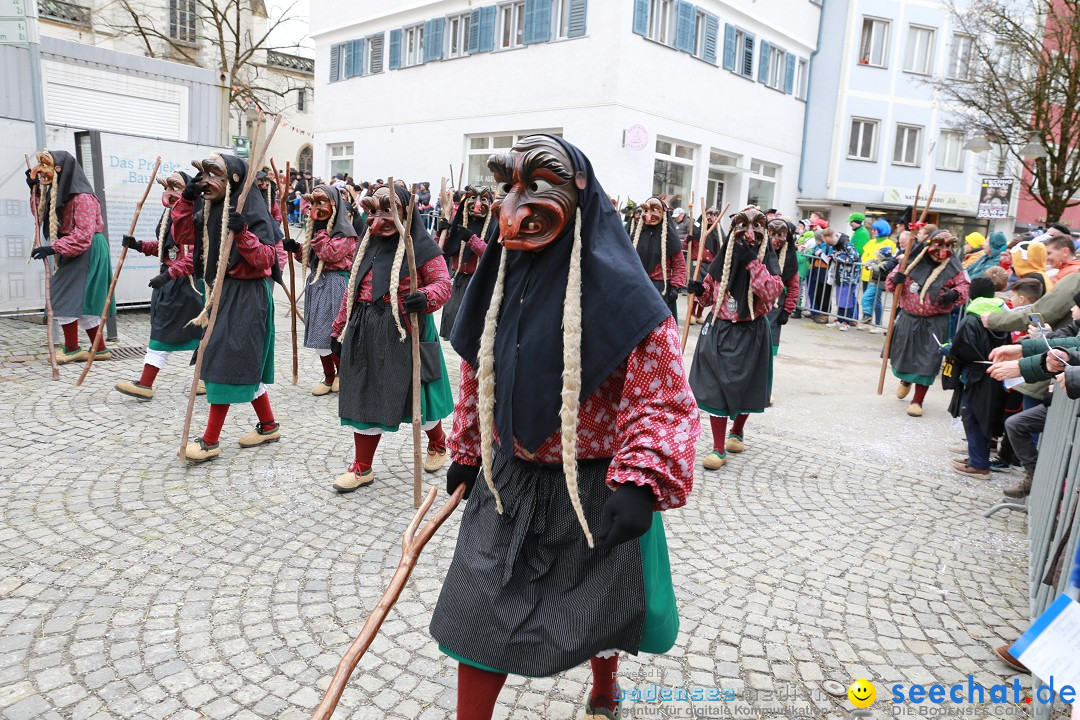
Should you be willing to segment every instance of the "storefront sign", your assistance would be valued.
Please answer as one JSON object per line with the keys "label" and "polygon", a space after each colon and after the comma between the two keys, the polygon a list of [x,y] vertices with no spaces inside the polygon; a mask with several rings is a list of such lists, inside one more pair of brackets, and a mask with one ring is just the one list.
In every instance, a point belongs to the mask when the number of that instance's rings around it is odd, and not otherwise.
{"label": "storefront sign", "polygon": [[1009,217],[1012,190],[1014,182],[1012,178],[983,178],[977,211],[977,218],[993,219]]}
{"label": "storefront sign", "polygon": [[[944,192],[937,190],[930,205],[931,210],[950,212],[975,213],[978,202],[978,196],[964,194]],[[882,202],[896,205],[909,206],[915,202],[915,189],[886,187],[883,194]],[[920,209],[925,205],[928,193],[925,186],[919,200]]]}

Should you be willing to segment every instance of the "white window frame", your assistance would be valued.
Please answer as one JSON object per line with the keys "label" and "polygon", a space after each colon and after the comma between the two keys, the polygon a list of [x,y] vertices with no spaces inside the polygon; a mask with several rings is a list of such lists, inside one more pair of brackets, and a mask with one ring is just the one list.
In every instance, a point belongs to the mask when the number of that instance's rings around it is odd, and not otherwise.
{"label": "white window frame", "polygon": [[445,57],[449,59],[468,56],[469,36],[471,25],[471,13],[460,14],[448,16],[446,20]]}
{"label": "white window frame", "polygon": [[557,40],[569,39],[570,7],[573,0],[554,0],[552,11],[552,27],[551,37]]}
{"label": "white window frame", "polygon": [[695,9],[694,42],[694,49],[692,55],[699,59],[704,59],[704,53],[706,33],[706,12],[700,9]]}
{"label": "white window frame", "polygon": [[195,0],[169,0],[169,34],[170,38],[180,43],[193,45],[197,42],[196,25],[197,16]]}
{"label": "white window frame", "polygon": [[676,0],[650,0],[649,15],[649,24],[647,37],[656,42],[669,46],[674,46],[677,20]]}
{"label": "white window frame", "polygon": [[963,131],[949,130],[943,130],[940,134],[937,148],[936,169],[944,171],[963,171],[965,162],[963,146],[965,137]]}
{"label": "white window frame", "polygon": [[524,46],[524,12],[525,4],[524,0],[517,0],[513,2],[497,5],[498,29],[497,27],[498,50],[507,50],[519,48]]}
{"label": "white window frame", "polygon": [[909,24],[903,70],[907,73],[921,75],[932,75],[934,64],[934,55],[936,32],[935,28],[913,24]]}
{"label": "white window frame", "polygon": [[[860,38],[858,64],[870,67],[884,68],[888,66],[889,45],[891,24],[889,20],[870,16],[863,16],[863,21]],[[880,57],[879,61],[875,62],[874,49],[877,44],[876,39],[881,38]]]}
{"label": "white window frame", "polygon": [[[975,44],[976,40],[975,36],[961,33],[955,33],[952,40],[947,74],[949,79],[967,82],[973,80]],[[963,61],[963,67],[960,66]]]}
{"label": "white window frame", "polygon": [[22,272],[10,272],[8,275],[8,297],[12,300],[26,298],[25,274]]}
{"label": "white window frame", "polygon": [[757,199],[759,207],[765,208],[776,207],[776,194],[779,178],[779,166],[760,160],[752,158],[748,175],[748,202],[753,202],[750,189],[753,183],[771,186],[770,201],[764,204],[760,203],[760,193]]}
{"label": "white window frame", "polygon": [[332,178],[339,172],[351,176],[353,175],[353,163],[355,147],[354,142],[343,142],[341,143],[333,143],[327,144],[327,154],[329,170],[328,177]]}
{"label": "white window frame", "polygon": [[796,59],[796,64],[795,69],[796,73],[793,91],[795,95],[796,99],[806,101],[808,91],[809,69],[809,63],[807,59],[801,57]]}
{"label": "white window frame", "polygon": [[[466,178],[460,181],[461,184],[486,184],[486,178],[483,182],[474,177],[472,170],[474,158],[481,163],[486,173],[486,163],[491,154],[495,152],[506,152],[522,138],[542,133],[562,137],[563,133],[561,128],[523,131],[515,131],[478,134],[466,136]],[[492,188],[497,197],[501,193],[500,189],[492,181]]]}
{"label": "white window frame", "polygon": [[[847,159],[868,162],[876,162],[880,125],[880,120],[858,117],[852,117],[849,129],[849,138]],[[864,143],[865,135],[868,127],[872,134],[870,140],[870,152],[869,157],[851,153],[851,139],[856,130],[855,125],[860,123],[858,142],[856,146],[856,150],[862,149]]]}
{"label": "white window frame", "polygon": [[[374,73],[380,73],[386,70],[386,65],[387,61],[386,54],[385,39],[383,33],[377,33],[365,38],[362,75],[368,75]],[[380,59],[380,65],[376,71],[373,63],[376,47],[378,47]],[[375,40],[380,41],[377,46]]]}
{"label": "white window frame", "polygon": [[297,111],[306,114],[310,112],[307,94],[309,89],[306,87],[300,87],[296,89],[297,91],[297,98],[296,107]]}
{"label": "white window frame", "polygon": [[908,167],[920,167],[921,163],[923,127],[907,124],[897,123],[894,144],[893,165]]}
{"label": "white window frame", "polygon": [[6,247],[7,257],[19,259],[25,257],[25,239],[21,236],[6,236]]}
{"label": "white window frame", "polygon": [[408,27],[402,28],[401,67],[412,67],[423,63],[423,58],[424,24],[422,23]]}
{"label": "white window frame", "polygon": [[754,45],[747,53],[746,42],[748,33],[741,28],[736,27],[735,46],[736,46],[735,63],[736,63],[734,72],[743,77],[750,79],[754,79],[754,70],[755,64],[754,57],[758,42],[756,36],[753,41]]}
{"label": "white window frame", "polygon": [[774,45],[770,46],[769,61],[769,74],[766,85],[771,88],[783,92],[785,87],[787,66],[787,60],[788,52]]}

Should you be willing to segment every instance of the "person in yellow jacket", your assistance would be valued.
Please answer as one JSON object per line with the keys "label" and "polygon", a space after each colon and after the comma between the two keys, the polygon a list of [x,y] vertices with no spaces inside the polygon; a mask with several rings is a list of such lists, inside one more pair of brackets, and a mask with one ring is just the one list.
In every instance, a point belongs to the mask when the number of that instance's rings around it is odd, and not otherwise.
{"label": "person in yellow jacket", "polygon": [[861,278],[865,288],[861,301],[862,314],[860,327],[867,327],[872,318],[876,325],[881,325],[883,313],[883,296],[884,274],[876,271],[874,267],[881,267],[886,260],[896,255],[898,251],[897,245],[890,237],[891,227],[887,220],[879,218],[873,225],[870,231],[870,239],[864,247],[861,258],[863,267]]}

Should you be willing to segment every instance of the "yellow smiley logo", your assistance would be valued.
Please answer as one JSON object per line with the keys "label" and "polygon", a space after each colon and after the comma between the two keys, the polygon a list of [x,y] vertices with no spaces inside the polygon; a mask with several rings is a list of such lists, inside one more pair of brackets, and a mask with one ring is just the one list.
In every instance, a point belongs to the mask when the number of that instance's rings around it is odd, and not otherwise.
{"label": "yellow smiley logo", "polygon": [[848,688],[848,697],[853,706],[861,709],[866,708],[873,704],[876,698],[876,689],[874,685],[861,677]]}

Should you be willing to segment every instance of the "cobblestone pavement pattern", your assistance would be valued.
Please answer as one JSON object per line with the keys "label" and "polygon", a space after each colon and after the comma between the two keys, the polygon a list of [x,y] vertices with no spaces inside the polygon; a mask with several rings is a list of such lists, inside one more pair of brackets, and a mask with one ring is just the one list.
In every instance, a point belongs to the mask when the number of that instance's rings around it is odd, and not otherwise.
{"label": "cobblestone pavement pattern", "polygon": [[[0,627],[0,717],[10,720],[37,718],[307,718],[336,664],[384,589],[399,559],[401,533],[412,515],[410,432],[387,436],[378,452],[374,486],[340,497],[329,486],[352,453],[350,434],[338,426],[334,397],[314,398],[307,391],[319,378],[314,353],[301,351],[301,383],[289,384],[289,336],[279,292],[277,382],[269,392],[284,434],[280,443],[243,451],[235,440],[256,421],[250,406],[234,406],[222,435],[223,455],[211,464],[183,467],[175,460],[190,374],[186,356],[174,356],[159,376],[155,400],[143,403],[114,392],[114,381],[137,378],[142,358],[96,363],[83,389],[72,387],[80,368],[67,366],[53,383],[44,360],[43,326],[0,320]],[[722,687],[736,690],[735,710],[768,707],[756,690],[799,691],[785,706],[824,717],[846,717],[848,701],[823,694],[822,681],[956,682],[970,674],[986,685],[1012,676],[989,649],[1026,628],[1026,547],[1023,515],[1002,513],[986,521],[978,515],[1013,477],[978,483],[946,473],[948,444],[959,438],[948,422],[940,389],[931,391],[925,419],[907,419],[889,384],[884,399],[873,395],[880,339],[791,321],[777,365],[777,407],[749,421],[746,451],[717,474],[699,470],[690,504],[665,519],[682,622],[678,643],[668,655],[625,659],[619,676],[625,686]],[[439,652],[426,630],[456,539],[458,513],[429,545],[412,579],[342,698],[339,718],[452,718],[456,666]],[[496,718],[581,718],[590,682],[585,666],[548,679],[511,678],[502,694]],[[121,346],[146,343],[149,316],[138,311],[120,316]],[[655,716],[655,703],[628,704],[626,717]],[[691,703],[665,702],[667,717],[690,717]],[[199,397],[192,430],[201,431],[207,405]],[[455,381],[458,361],[444,344]],[[711,447],[705,431],[698,458]]]}

